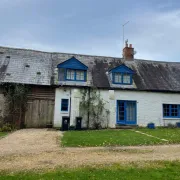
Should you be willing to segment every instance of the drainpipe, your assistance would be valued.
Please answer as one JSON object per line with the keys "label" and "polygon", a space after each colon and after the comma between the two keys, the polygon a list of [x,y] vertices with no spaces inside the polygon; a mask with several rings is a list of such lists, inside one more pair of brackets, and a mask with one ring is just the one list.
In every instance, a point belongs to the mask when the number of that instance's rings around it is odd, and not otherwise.
{"label": "drainpipe", "polygon": [[70,124],[71,120],[71,97],[72,93],[71,90],[71,86],[70,89],[70,97],[69,102],[70,100],[69,105],[69,115],[70,119],[69,126],[71,123]]}
{"label": "drainpipe", "polygon": [[90,117],[90,113],[89,109],[90,105],[90,100],[89,102],[90,98],[90,87],[88,87],[88,115],[87,113],[88,116],[87,127],[89,130],[89,125]]}

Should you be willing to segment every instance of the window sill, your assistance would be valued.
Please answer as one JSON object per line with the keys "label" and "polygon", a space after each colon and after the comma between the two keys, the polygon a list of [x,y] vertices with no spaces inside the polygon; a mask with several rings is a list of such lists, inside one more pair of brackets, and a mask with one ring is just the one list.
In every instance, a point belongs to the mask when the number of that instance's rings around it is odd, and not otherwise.
{"label": "window sill", "polygon": [[70,79],[66,79],[63,81],[67,81],[80,82],[86,82],[86,80],[76,80]]}
{"label": "window sill", "polygon": [[61,111],[61,114],[68,114],[70,112],[66,111]]}
{"label": "window sill", "polygon": [[132,83],[122,83],[112,82],[112,84],[115,84],[118,85],[116,84],[121,85],[132,85]]}
{"label": "window sill", "polygon": [[180,120],[180,118],[163,118],[163,120]]}

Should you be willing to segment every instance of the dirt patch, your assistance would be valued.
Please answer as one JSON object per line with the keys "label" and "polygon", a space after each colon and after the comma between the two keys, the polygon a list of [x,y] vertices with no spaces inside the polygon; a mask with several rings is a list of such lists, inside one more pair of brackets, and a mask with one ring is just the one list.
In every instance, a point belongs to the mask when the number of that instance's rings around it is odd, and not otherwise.
{"label": "dirt patch", "polygon": [[48,169],[53,169],[57,167],[65,167],[72,168],[80,166],[89,165],[98,165],[102,164],[107,165],[114,163],[123,163],[148,161],[161,160],[180,160],[180,145],[174,145],[152,146],[114,147],[76,148],[68,148],[60,147],[59,140],[62,133],[58,131],[47,131],[47,129],[39,130],[29,129],[18,131],[0,140],[0,171],[8,170],[9,171],[35,170]]}

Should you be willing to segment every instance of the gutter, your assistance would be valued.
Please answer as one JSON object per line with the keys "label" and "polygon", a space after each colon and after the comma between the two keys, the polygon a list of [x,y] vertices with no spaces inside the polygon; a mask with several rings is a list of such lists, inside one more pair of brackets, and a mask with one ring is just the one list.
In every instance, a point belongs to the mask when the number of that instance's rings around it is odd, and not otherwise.
{"label": "gutter", "polygon": [[[180,93],[180,89],[179,91],[175,90],[177,91],[173,90],[165,90],[149,89],[139,89],[131,88],[133,89],[127,88],[122,88],[112,87],[114,88],[108,87],[96,87],[97,89],[106,90],[122,90],[133,91],[148,92],[157,92],[162,93],[160,92],[171,93]],[[57,88],[60,87],[70,87],[85,88],[89,88],[92,86],[85,86],[69,85],[52,85],[51,87]]]}

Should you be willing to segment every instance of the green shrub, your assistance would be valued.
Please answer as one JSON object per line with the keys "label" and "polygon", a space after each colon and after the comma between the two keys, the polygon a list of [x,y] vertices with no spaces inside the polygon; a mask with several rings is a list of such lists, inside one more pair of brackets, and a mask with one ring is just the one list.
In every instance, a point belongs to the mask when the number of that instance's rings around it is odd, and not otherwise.
{"label": "green shrub", "polygon": [[101,122],[93,122],[93,129],[102,129]]}
{"label": "green shrub", "polygon": [[69,128],[69,130],[75,130],[75,126],[71,125]]}
{"label": "green shrub", "polygon": [[168,128],[176,128],[177,126],[173,124],[169,123],[167,125]]}
{"label": "green shrub", "polygon": [[11,124],[7,123],[3,125],[1,129],[2,132],[8,132],[13,130],[14,129]]}

